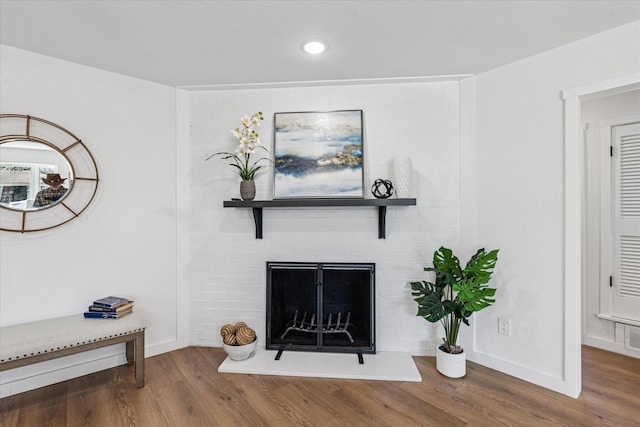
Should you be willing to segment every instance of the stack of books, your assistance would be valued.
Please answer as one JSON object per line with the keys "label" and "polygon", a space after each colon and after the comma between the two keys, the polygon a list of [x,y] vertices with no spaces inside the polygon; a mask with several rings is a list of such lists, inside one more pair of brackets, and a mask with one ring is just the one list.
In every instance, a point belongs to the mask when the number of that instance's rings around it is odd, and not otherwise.
{"label": "stack of books", "polygon": [[95,301],[88,307],[88,311],[84,312],[84,317],[88,318],[118,319],[133,312],[134,301],[124,298],[113,296],[108,297],[102,298]]}

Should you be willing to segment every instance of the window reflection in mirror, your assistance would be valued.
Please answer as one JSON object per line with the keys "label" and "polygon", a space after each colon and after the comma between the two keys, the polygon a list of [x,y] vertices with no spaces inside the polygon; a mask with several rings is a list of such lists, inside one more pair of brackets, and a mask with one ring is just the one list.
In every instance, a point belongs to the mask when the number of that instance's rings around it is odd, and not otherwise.
{"label": "window reflection in mirror", "polygon": [[7,208],[22,211],[43,209],[62,200],[68,194],[73,182],[72,169],[66,158],[58,151],[43,143],[25,140],[16,140],[0,144],[0,205]]}

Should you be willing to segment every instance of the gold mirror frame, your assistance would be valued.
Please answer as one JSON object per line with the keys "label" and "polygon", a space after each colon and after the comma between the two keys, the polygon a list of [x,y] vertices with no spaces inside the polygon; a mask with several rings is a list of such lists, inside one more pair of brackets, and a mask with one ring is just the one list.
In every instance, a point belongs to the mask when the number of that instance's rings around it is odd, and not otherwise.
{"label": "gold mirror frame", "polygon": [[0,114],[0,144],[17,141],[31,141],[46,145],[56,151],[65,158],[71,169],[71,175],[73,179],[64,197],[55,203],[42,209],[34,209],[18,210],[0,205],[0,230],[20,233],[48,230],[66,223],[76,218],[86,210],[96,196],[99,180],[98,170],[94,157],[82,141],[66,129],[52,122],[34,116],[15,114]]}

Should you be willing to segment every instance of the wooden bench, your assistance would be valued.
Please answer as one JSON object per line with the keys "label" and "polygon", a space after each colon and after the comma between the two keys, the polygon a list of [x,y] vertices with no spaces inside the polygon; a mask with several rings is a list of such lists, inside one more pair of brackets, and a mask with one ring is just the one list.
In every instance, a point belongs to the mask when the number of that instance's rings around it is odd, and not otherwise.
{"label": "wooden bench", "polygon": [[0,328],[0,371],[7,370],[115,344],[126,343],[126,359],[128,365],[135,364],[135,376],[137,387],[144,387],[144,336],[146,327],[137,317],[135,313],[116,319],[85,319],[82,314],[8,326]]}

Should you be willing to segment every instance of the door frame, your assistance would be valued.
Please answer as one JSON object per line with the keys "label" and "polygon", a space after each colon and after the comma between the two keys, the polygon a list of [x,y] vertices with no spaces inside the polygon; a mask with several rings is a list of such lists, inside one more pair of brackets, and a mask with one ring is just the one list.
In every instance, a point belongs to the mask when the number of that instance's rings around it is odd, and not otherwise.
{"label": "door frame", "polygon": [[631,74],[561,91],[564,102],[564,137],[565,147],[564,202],[564,358],[564,372],[565,394],[577,398],[580,394],[582,382],[581,351],[581,333],[582,293],[583,279],[582,275],[584,246],[582,239],[583,215],[582,202],[584,163],[583,129],[581,123],[581,101],[597,98],[640,88],[640,72]]}

